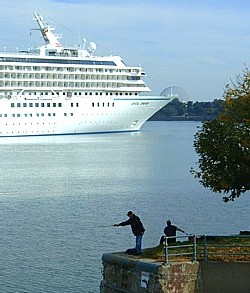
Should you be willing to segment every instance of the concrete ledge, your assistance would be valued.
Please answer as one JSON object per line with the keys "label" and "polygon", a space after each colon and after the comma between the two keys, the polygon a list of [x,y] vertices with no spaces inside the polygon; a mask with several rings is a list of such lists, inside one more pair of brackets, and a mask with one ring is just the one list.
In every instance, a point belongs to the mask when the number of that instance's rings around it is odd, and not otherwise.
{"label": "concrete ledge", "polygon": [[162,264],[161,263],[157,263],[152,260],[143,259],[138,257],[133,257],[128,255],[124,253],[110,253],[108,254],[103,254],[102,259],[102,261],[110,264],[114,264],[116,263],[120,266],[126,267],[127,266],[133,266],[138,269],[144,271],[155,273],[158,272],[159,269]]}
{"label": "concrete ledge", "polygon": [[116,293],[120,292],[125,293],[150,293],[154,292],[165,293],[202,293],[211,292],[216,293],[225,292],[229,293],[244,292],[250,292],[250,281],[249,277],[250,267],[250,262],[233,262],[229,263],[221,262],[185,262],[171,263],[167,265],[136,256],[130,256],[124,253],[110,253],[102,255],[103,267],[103,280],[100,286],[100,293]]}

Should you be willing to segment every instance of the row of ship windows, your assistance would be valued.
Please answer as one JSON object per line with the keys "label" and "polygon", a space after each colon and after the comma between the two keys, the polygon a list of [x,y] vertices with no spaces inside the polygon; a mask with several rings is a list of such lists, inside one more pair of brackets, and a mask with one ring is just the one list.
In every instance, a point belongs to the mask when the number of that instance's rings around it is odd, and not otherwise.
{"label": "row of ship windows", "polygon": [[[48,107],[57,107],[61,108],[62,107],[62,103],[43,103],[45,102],[40,103],[36,103],[28,102],[30,103],[23,102],[25,103],[11,103],[11,108],[13,108],[18,107],[16,108],[24,107],[24,108],[28,107],[32,108],[33,107],[43,107],[41,108]],[[110,106],[114,107],[114,102],[110,103],[110,102],[103,103],[97,102],[92,102],[92,107],[96,107],[94,106],[101,107],[99,106],[106,107],[104,106],[110,107]],[[76,103],[72,103],[69,105],[73,108],[74,107],[79,107],[79,103],[78,102]]]}
{"label": "row of ship windows", "polygon": [[[24,102],[25,103],[11,103],[11,108],[18,107],[18,108],[23,107],[62,107],[62,103],[43,103],[45,102],[39,103],[30,103],[32,102],[28,103]],[[75,106],[74,103],[71,103],[71,107],[79,107],[79,103],[75,103]]]}
{"label": "row of ship windows", "polygon": [[[102,93],[104,92],[93,92],[95,93],[89,92],[62,92],[62,95],[72,96],[72,94],[76,96],[79,95],[79,96],[84,95],[99,95],[101,96],[105,94],[106,96],[109,95],[117,95],[115,96],[122,95],[138,95],[138,93],[133,93],[129,92],[123,93],[121,92],[117,93],[119,92],[114,93],[110,92]],[[50,92],[39,92],[41,93],[33,92],[34,93],[30,92],[29,91],[29,95],[38,95],[36,94],[45,95],[49,95],[49,93]],[[51,92],[50,94],[53,95],[57,94],[59,97],[60,93],[61,92],[55,92],[57,93]],[[14,93],[10,92],[7,92],[7,94],[11,95]],[[25,91],[24,93],[23,91],[22,95],[26,95]]]}
{"label": "row of ship windows", "polygon": [[[47,71],[72,72],[90,72],[103,73],[101,72],[108,73],[115,73],[113,72],[120,73],[139,73],[139,69],[126,69],[100,68],[86,68],[66,67],[57,67],[53,66],[49,67],[37,66],[18,66],[6,65],[4,66],[0,66],[0,70],[4,70],[33,71]],[[145,72],[141,72],[142,75],[145,75]]]}
{"label": "row of ship windows", "polygon": [[118,88],[125,87],[129,88],[130,87],[135,87],[139,89],[140,88],[146,87],[147,86],[143,83],[139,84],[124,83],[120,83],[110,82],[111,83],[106,82],[102,82],[98,83],[99,82],[94,83],[74,82],[39,82],[26,82],[28,81],[20,82],[6,82],[0,81],[0,87],[48,87],[52,88],[58,87],[73,88],[102,88],[100,89],[107,88],[113,88],[118,90]]}
{"label": "row of ship windows", "polygon": [[[64,96],[71,97],[73,96],[71,95],[79,96],[83,95],[87,96],[90,95],[90,96],[94,95],[98,95],[102,96],[103,95],[110,96],[114,95],[119,96],[117,95],[123,96],[121,95],[130,96],[134,95],[136,96],[139,94],[137,93],[125,92],[127,93],[118,92],[115,93],[109,92],[102,93],[104,92],[29,92],[28,95],[31,96],[41,95],[40,96],[46,95],[44,96],[52,95],[52,96],[56,95],[60,96],[60,94]],[[11,92],[4,92],[5,95],[9,95],[11,96],[16,94],[12,92]],[[23,96],[27,95],[27,92],[23,92],[22,94]]]}
{"label": "row of ship windows", "polygon": [[[44,116],[51,117],[55,117],[56,115],[56,113],[35,113],[37,114],[30,113],[26,113],[24,114],[0,114],[0,117],[5,117],[3,118],[12,117],[19,117],[17,118],[24,117],[35,117],[33,116],[40,117],[46,117]],[[64,113],[64,116],[73,116],[73,113]]]}
{"label": "row of ship windows", "polygon": [[13,80],[14,79],[21,79],[28,80],[26,79],[43,80],[53,80],[51,81],[58,80],[63,80],[61,81],[68,80],[82,80],[80,81],[88,80],[115,81],[119,80],[123,81],[130,80],[138,80],[142,79],[138,76],[122,76],[114,75],[110,76],[104,75],[103,76],[99,75],[66,75],[60,74],[56,75],[42,74],[4,74],[4,75],[0,73],[0,78],[9,79]]}
{"label": "row of ship windows", "polygon": [[[16,113],[10,114],[4,114],[0,113],[0,118],[2,117],[6,118],[11,117],[35,117],[33,116],[39,117],[43,117],[45,116],[52,117],[56,116],[56,113],[38,113],[32,114],[34,113],[14,114]],[[92,103],[92,107],[96,107],[94,106],[100,107],[102,106],[103,108],[106,104],[109,108],[110,106],[114,107],[114,103],[101,103],[97,102],[99,103]],[[64,116],[73,116],[73,113],[64,113]],[[78,108],[78,104],[77,102],[77,106]],[[16,104],[21,104],[19,103],[18,103]],[[44,107],[44,106],[45,105],[41,106]],[[42,104],[44,104],[43,102]],[[60,102],[59,104],[61,104]],[[32,105],[31,107],[33,107]],[[37,106],[38,108],[38,105]]]}
{"label": "row of ship windows", "polygon": [[3,57],[2,56],[1,61],[8,62],[12,62],[39,63],[52,63],[53,65],[58,64],[62,64],[67,65],[65,64],[74,65],[95,65],[116,66],[115,62],[111,61],[101,60],[103,61],[97,60],[76,60],[54,59],[34,58],[29,58],[11,57]]}

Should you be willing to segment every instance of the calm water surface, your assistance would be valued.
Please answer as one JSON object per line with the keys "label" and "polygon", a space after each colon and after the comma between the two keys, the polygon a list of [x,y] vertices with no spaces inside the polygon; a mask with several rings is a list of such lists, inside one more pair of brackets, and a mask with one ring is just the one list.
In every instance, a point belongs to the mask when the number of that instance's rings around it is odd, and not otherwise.
{"label": "calm water surface", "polygon": [[0,172],[0,234],[0,292],[98,292],[101,279],[101,255],[107,252],[122,251],[134,245],[134,240],[129,227],[112,227],[112,224],[127,219],[126,214],[128,210],[132,210],[141,217],[146,229],[143,246],[148,247],[157,245],[166,221],[169,217],[173,222],[190,233],[204,234],[237,234],[241,230],[249,230],[249,194],[232,203],[225,204],[218,196],[203,188],[189,172],[191,166],[195,166],[197,158],[193,148],[193,136],[197,129],[197,123],[189,122],[147,122],[140,133],[133,133],[25,138],[0,138],[1,165]]}

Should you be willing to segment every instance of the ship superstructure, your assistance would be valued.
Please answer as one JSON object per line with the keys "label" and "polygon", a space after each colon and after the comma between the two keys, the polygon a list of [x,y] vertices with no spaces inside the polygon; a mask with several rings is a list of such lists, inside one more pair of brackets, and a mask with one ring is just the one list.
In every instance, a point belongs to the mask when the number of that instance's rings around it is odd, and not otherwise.
{"label": "ship superstructure", "polygon": [[42,47],[33,50],[10,53],[4,52],[0,54],[0,136],[17,136],[86,133],[128,131],[134,131],[139,130],[145,121],[166,104],[170,101],[164,96],[156,96],[144,95],[150,90],[143,81],[145,74],[141,67],[126,66],[120,56],[95,56],[96,43],[88,42],[84,39],[82,47],[64,48],[59,40],[59,36],[53,33],[54,28],[44,22],[40,14],[34,13],[35,18],[44,39],[45,43]]}

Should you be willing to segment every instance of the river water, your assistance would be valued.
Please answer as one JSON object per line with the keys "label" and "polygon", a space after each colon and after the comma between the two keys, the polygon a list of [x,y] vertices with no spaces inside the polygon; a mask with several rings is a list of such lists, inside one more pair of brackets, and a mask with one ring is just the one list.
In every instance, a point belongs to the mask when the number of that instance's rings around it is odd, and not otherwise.
{"label": "river water", "polygon": [[101,258],[103,253],[119,251],[123,251],[134,246],[134,238],[129,227],[112,227],[113,224],[127,219],[127,211],[132,210],[140,217],[146,229],[143,241],[143,247],[151,247],[157,245],[167,219],[190,233],[214,235],[222,235],[238,234],[240,230],[249,230],[249,193],[232,203],[224,203],[219,195],[214,194],[200,185],[190,172],[190,168],[196,166],[197,156],[193,148],[193,139],[199,122],[147,122],[139,133],[131,133],[15,138],[0,138],[1,165],[0,172],[0,227],[1,231],[0,248],[0,292],[99,292],[102,265]]}

